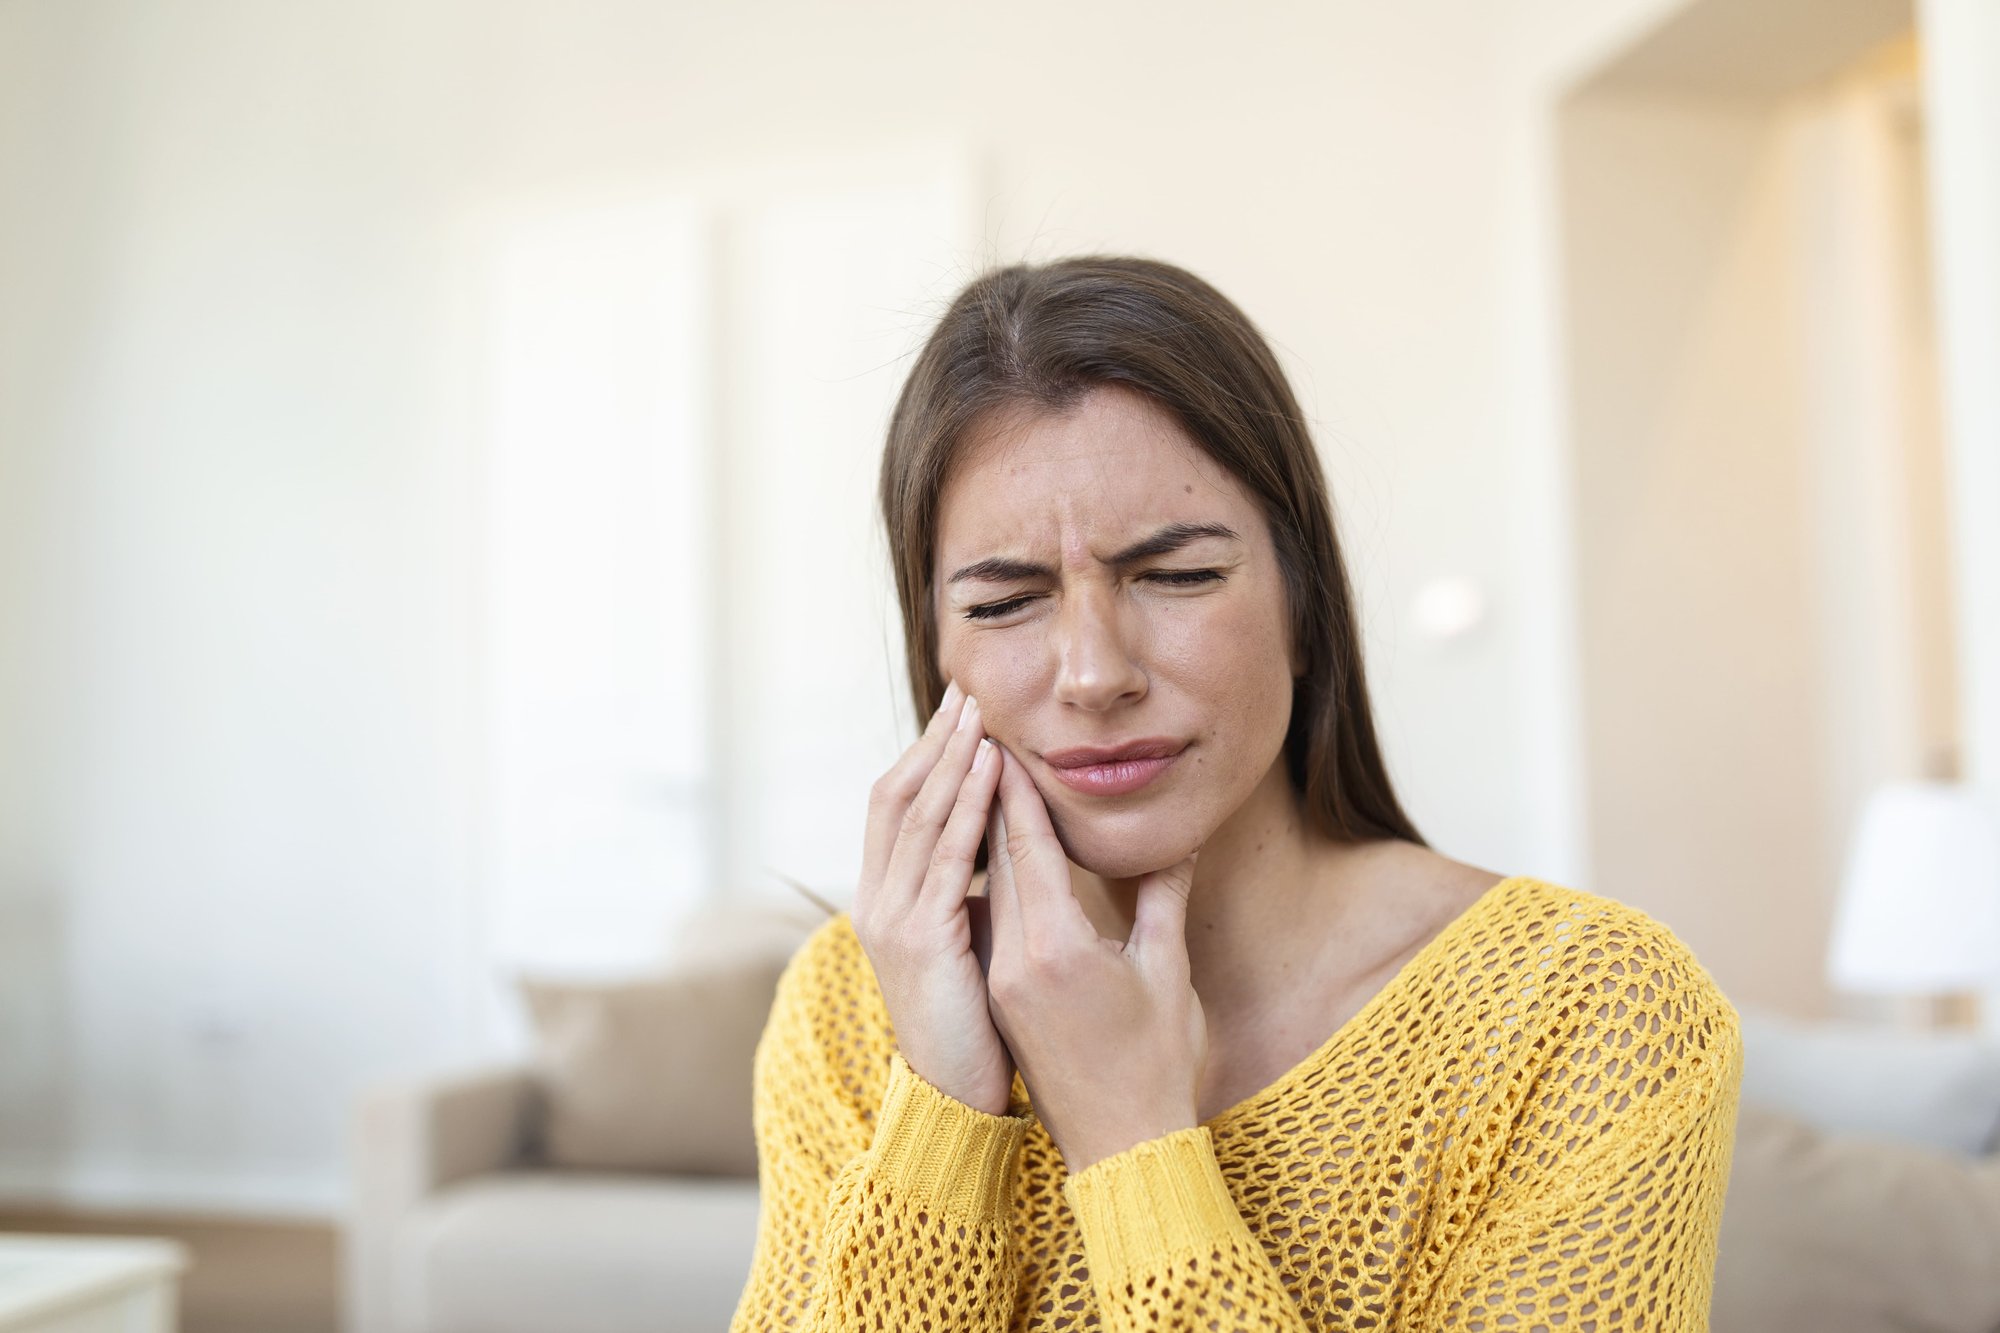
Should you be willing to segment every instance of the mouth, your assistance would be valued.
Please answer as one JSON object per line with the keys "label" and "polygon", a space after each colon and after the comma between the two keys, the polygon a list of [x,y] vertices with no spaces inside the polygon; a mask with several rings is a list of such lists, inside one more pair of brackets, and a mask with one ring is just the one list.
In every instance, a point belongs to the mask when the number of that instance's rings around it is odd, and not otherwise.
{"label": "mouth", "polygon": [[1124,795],[1145,788],[1174,764],[1188,743],[1170,738],[1150,738],[1112,747],[1079,747],[1042,754],[1057,778],[1072,790],[1091,795],[1108,796]]}

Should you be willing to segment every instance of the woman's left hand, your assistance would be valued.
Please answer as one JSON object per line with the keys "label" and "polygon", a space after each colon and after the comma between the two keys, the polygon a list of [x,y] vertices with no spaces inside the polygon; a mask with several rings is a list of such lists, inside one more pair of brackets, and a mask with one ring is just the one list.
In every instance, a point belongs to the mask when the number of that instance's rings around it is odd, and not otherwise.
{"label": "woman's left hand", "polygon": [[1191,984],[1185,930],[1196,855],[1140,879],[1134,926],[1126,943],[1101,937],[1071,890],[1069,864],[1039,792],[1019,760],[995,742],[1003,767],[988,823],[991,953],[986,976],[990,1011],[1017,1064],[1035,1108],[1073,1175],[1102,1159],[1172,1131],[1197,1125],[1198,1085],[1207,1055],[1207,1029],[1200,1001]]}

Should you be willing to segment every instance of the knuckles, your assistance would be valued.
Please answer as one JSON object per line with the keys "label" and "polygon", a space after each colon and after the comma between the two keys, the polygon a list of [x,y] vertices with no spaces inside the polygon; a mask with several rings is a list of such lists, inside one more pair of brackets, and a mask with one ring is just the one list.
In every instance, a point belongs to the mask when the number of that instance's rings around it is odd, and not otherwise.
{"label": "knuckles", "polygon": [[935,871],[968,869],[974,865],[976,858],[976,845],[970,848],[954,844],[952,839],[941,839],[934,848],[930,860],[930,868]]}
{"label": "knuckles", "polygon": [[1028,940],[1023,946],[1021,966],[1028,979],[1038,984],[1045,985],[1057,981],[1071,971],[1068,948]]}
{"label": "knuckles", "polygon": [[1031,860],[1037,843],[1023,829],[1009,828],[1006,834],[1005,843],[1010,862],[1018,866]]}
{"label": "knuckles", "polygon": [[905,837],[917,835],[936,822],[920,794],[904,810],[899,824],[900,834]]}
{"label": "knuckles", "polygon": [[879,777],[871,786],[868,803],[870,811],[874,813],[900,808],[914,796],[914,792],[899,769],[892,769]]}

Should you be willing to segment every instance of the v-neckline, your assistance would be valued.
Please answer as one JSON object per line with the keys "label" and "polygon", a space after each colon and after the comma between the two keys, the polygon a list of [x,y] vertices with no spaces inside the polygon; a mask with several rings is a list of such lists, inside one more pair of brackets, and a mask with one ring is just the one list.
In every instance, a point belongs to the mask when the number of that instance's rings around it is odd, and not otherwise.
{"label": "v-neckline", "polygon": [[1490,886],[1426,942],[1362,1006],[1312,1052],[1266,1086],[1198,1123],[1200,1127],[1216,1129],[1250,1116],[1262,1104],[1278,1096],[1314,1070],[1327,1063],[1338,1050],[1371,1026],[1376,1013],[1408,989],[1436,956],[1450,946],[1461,933],[1485,913],[1512,887],[1529,881],[1532,877],[1518,874],[1501,880]]}

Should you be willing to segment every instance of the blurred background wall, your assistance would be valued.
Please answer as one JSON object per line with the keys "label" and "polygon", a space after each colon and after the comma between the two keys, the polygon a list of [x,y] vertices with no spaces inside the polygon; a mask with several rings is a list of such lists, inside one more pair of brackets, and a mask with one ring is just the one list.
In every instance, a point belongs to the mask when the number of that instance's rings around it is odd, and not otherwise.
{"label": "blurred background wall", "polygon": [[[1951,436],[1933,365],[1926,106],[1918,16],[1897,3],[1465,3],[1182,6],[658,5],[19,0],[0,7],[0,799],[0,1189],[92,1200],[327,1212],[340,1200],[340,1129],[353,1090],[382,1075],[521,1048],[514,973],[642,968],[707,896],[851,893],[867,786],[913,735],[872,483],[884,422],[910,354],[948,298],[985,264],[1105,249],[1166,257],[1216,282],[1266,330],[1315,423],[1366,625],[1370,671],[1393,776],[1433,846],[1501,873],[1533,873],[1640,905],[1680,932],[1733,996],[1812,1016],[1832,1005],[1819,974],[1838,858],[1860,794],[1887,777],[1993,763],[1994,613],[1965,614],[2000,583],[1954,448],[1992,475],[1992,403],[1961,385],[1970,429]],[[1975,33],[1951,88],[1972,88],[2000,59],[1970,0],[1938,0],[1923,20]],[[1953,229],[1992,206],[1993,180],[1966,166]],[[1954,313],[1975,347],[2000,300]]]}

